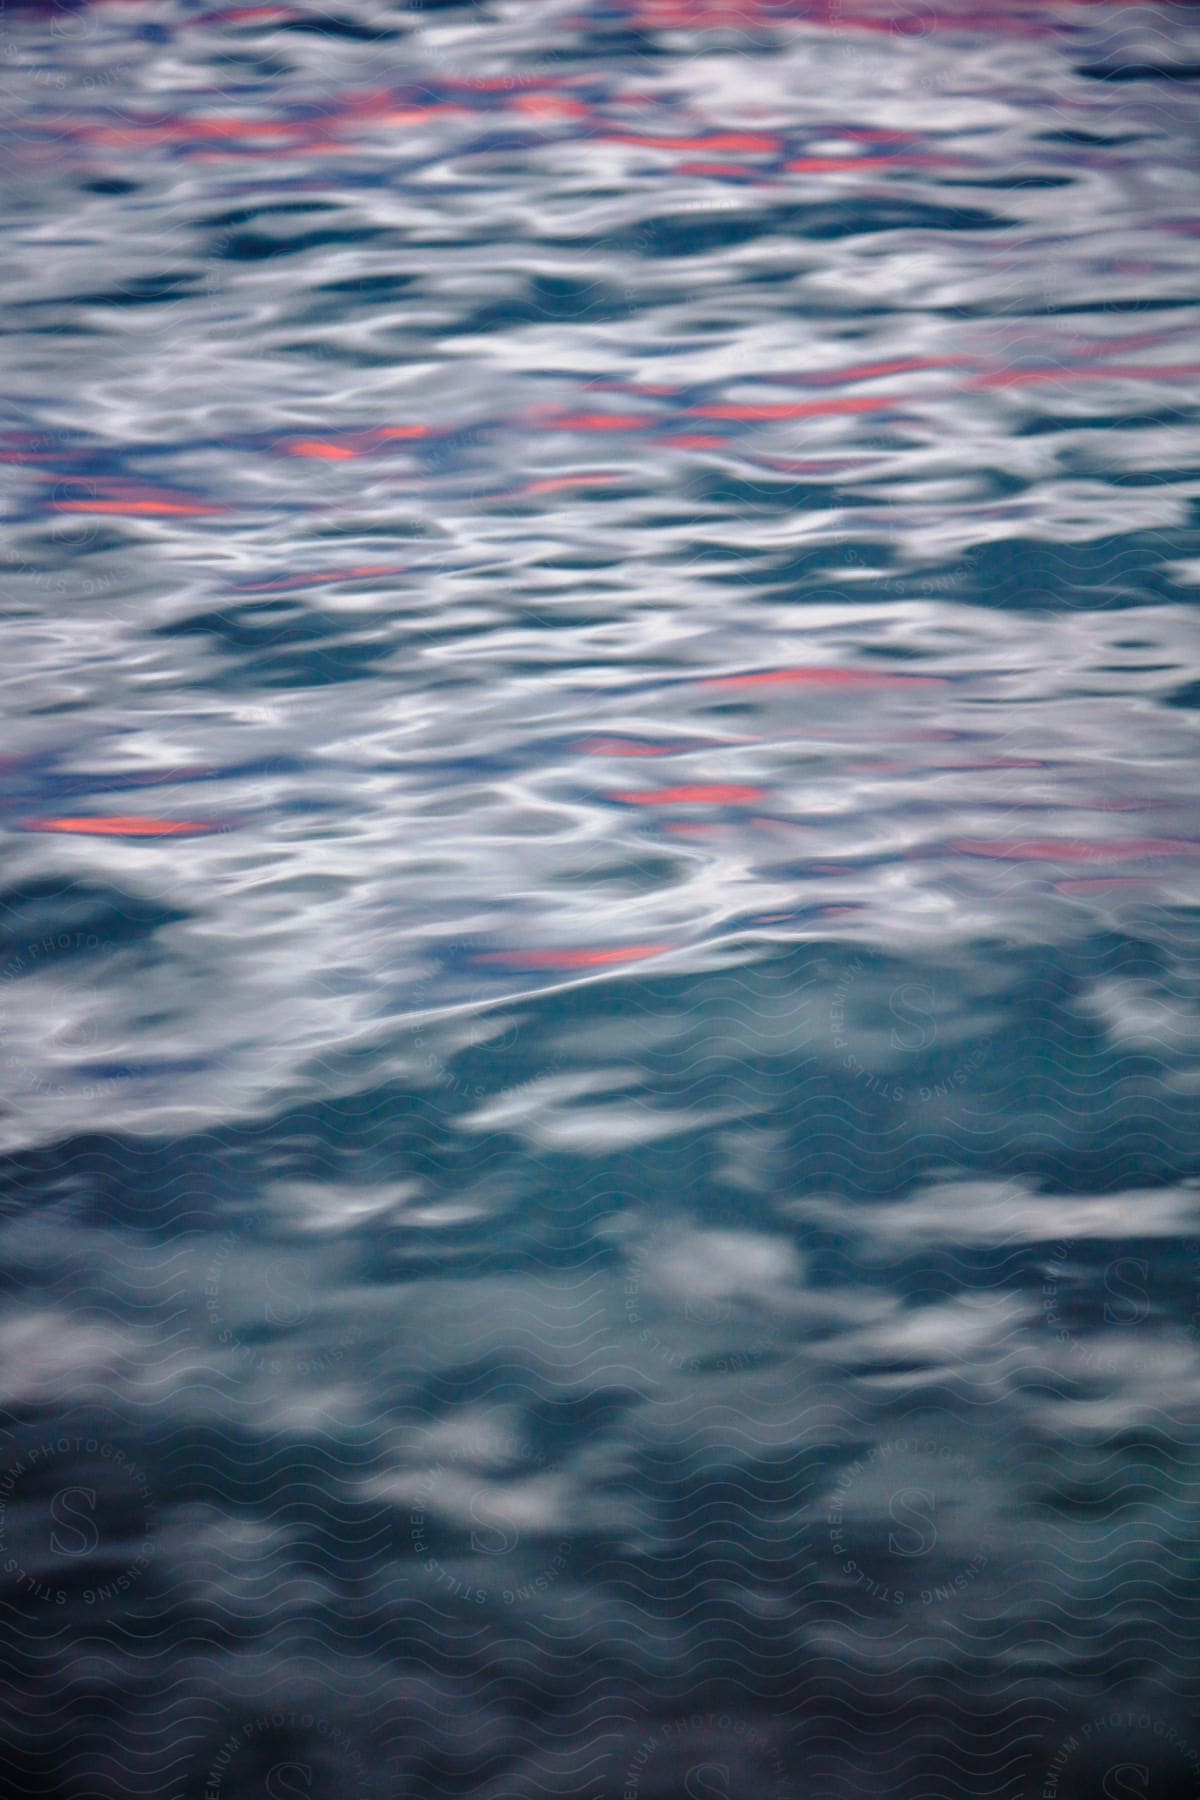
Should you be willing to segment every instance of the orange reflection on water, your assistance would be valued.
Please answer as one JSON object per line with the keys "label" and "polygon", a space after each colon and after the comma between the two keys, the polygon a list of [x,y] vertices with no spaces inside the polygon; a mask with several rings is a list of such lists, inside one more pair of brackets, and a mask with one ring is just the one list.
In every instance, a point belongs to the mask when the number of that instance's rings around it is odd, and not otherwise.
{"label": "orange reflection on water", "polygon": [[617,474],[593,472],[540,479],[526,484],[519,492],[531,495],[545,493],[550,493],[582,487],[593,487],[599,485],[609,485],[621,479]]}
{"label": "orange reflection on water", "polygon": [[511,968],[533,970],[568,970],[617,965],[645,960],[666,953],[675,946],[658,943],[605,949],[553,950],[518,950],[484,953],[476,958],[476,962],[503,965]]}

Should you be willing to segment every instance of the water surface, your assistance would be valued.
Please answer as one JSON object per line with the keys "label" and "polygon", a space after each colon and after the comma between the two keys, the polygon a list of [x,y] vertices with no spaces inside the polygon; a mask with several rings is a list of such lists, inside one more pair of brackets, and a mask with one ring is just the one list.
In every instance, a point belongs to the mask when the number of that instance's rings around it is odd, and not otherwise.
{"label": "water surface", "polygon": [[1200,1791],[1196,1626],[1200,1338],[1200,827],[1196,806],[1197,17],[1192,7],[951,0],[601,0],[303,6],[100,0],[3,14],[4,655],[0,1395],[5,1779],[21,1794],[235,1800],[268,1794],[700,1800],[1189,1795]]}

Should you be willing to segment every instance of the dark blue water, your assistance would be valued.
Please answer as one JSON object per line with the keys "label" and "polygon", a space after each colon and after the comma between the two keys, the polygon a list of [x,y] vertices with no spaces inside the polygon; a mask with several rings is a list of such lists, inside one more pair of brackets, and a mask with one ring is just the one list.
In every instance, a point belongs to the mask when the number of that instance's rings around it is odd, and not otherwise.
{"label": "dark blue water", "polygon": [[482,4],[10,4],[1,17],[4,419],[0,1210],[0,1793],[80,1800],[427,1800],[1181,1800],[1200,1793],[1200,923],[1197,723],[1200,23],[1195,8],[956,0],[497,0]]}

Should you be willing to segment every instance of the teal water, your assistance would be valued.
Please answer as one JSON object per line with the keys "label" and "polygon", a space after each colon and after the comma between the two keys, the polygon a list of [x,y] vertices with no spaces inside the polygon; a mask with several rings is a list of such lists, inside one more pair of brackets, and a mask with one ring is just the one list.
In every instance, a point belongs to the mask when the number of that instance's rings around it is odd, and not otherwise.
{"label": "teal water", "polygon": [[585,1800],[1179,1800],[1200,1791],[1196,1528],[1200,1512],[1200,997],[1196,748],[1198,23],[1194,7],[951,0],[495,0],[476,5],[10,4],[1,16],[4,391],[0,987],[0,1792],[93,1800],[394,1796]]}

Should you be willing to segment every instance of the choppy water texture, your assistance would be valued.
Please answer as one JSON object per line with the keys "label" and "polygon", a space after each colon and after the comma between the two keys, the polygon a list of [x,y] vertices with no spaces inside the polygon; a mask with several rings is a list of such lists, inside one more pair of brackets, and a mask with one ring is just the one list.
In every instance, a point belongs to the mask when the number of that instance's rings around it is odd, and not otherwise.
{"label": "choppy water texture", "polygon": [[316,7],[101,0],[83,8],[11,3],[3,15],[4,647],[0,1394],[1,1788],[63,1797],[470,1796],[475,1800],[1181,1799],[1200,1792],[1195,1528],[1200,1524],[1200,836],[1196,806],[1198,16],[1192,7],[951,0],[541,0]]}

